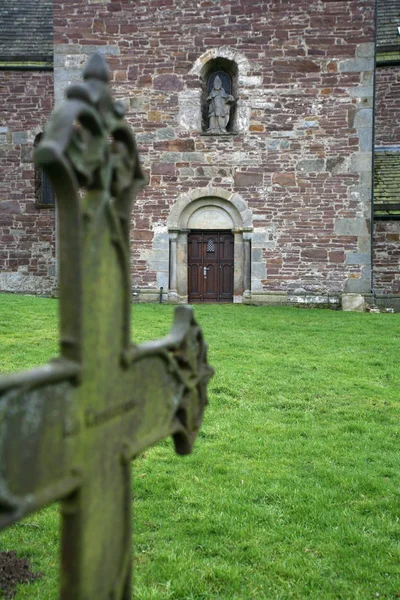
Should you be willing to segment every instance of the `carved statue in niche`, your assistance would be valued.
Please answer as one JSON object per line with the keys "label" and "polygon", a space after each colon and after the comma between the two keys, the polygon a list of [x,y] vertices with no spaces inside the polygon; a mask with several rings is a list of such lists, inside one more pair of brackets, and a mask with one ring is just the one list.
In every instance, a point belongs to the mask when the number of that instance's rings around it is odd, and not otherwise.
{"label": "carved statue in niche", "polygon": [[209,133],[214,133],[218,134],[223,133],[227,133],[226,127],[229,121],[230,117],[231,106],[235,101],[234,97],[226,92],[222,85],[221,78],[217,75],[214,80],[213,88],[207,98],[208,108],[209,125],[207,131]]}

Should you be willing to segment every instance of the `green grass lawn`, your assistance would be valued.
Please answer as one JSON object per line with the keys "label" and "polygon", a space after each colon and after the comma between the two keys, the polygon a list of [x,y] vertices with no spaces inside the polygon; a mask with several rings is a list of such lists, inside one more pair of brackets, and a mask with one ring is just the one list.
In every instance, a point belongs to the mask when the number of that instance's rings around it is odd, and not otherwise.
{"label": "green grass lawn", "polygon": [[[225,305],[196,307],[196,314],[210,346],[209,359],[217,372],[209,387],[210,404],[193,455],[182,458],[174,455],[170,439],[145,453],[134,464],[134,527],[135,599],[315,599],[394,599],[400,597],[400,527],[399,478],[400,315],[344,313],[331,311]],[[10,371],[39,365],[57,353],[57,301],[46,299],[0,295],[0,323],[1,371]],[[15,599],[58,599],[58,509],[53,505],[0,534],[0,550],[13,550],[30,559],[33,569],[43,572],[43,578],[19,588]],[[134,305],[133,310],[133,337],[137,342],[165,335],[171,324],[173,307],[154,305]]]}

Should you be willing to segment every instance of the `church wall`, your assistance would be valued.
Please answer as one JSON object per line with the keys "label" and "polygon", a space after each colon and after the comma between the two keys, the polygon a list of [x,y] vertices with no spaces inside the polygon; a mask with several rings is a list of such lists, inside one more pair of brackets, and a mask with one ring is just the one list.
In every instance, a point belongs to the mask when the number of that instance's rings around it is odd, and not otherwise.
{"label": "church wall", "polygon": [[[57,101],[68,83],[78,77],[88,54],[97,48],[106,54],[110,64],[114,93],[125,101],[129,121],[135,130],[149,185],[140,195],[132,213],[133,286],[151,291],[168,285],[169,257],[168,215],[177,198],[200,188],[223,188],[242,197],[252,212],[252,293],[261,298],[263,294],[365,292],[370,290],[370,222],[374,33],[374,0],[325,1],[315,0],[288,2],[246,0],[191,2],[184,0],[139,0],[135,2],[55,2],[55,92]],[[239,66],[237,135],[202,135],[200,128],[201,65],[216,56],[228,56]]]}
{"label": "church wall", "polygon": [[376,221],[374,225],[374,289],[376,294],[400,294],[400,273],[399,269],[400,259],[400,221],[395,220],[391,221]]}
{"label": "church wall", "polygon": [[387,146],[400,145],[400,125],[399,110],[400,88],[400,65],[394,66],[378,67],[376,71],[376,110],[375,133],[375,146]]}
{"label": "church wall", "polygon": [[33,144],[35,136],[42,131],[53,105],[53,73],[37,71],[25,72],[14,70],[0,70],[0,266],[0,291],[49,293],[54,285],[54,259],[55,251],[54,228],[54,209],[40,209],[35,206],[35,178],[33,160]]}
{"label": "church wall", "polygon": [[[400,66],[391,65],[384,67],[378,67],[376,71],[376,109],[375,132],[375,147],[390,146],[400,147],[400,117],[399,113],[400,85]],[[399,270],[400,258],[400,221],[396,220],[388,221],[384,220],[380,221],[376,220],[374,224],[373,255],[374,273],[374,289],[377,294],[400,294],[400,274]],[[397,179],[397,175],[393,173],[393,180]]]}

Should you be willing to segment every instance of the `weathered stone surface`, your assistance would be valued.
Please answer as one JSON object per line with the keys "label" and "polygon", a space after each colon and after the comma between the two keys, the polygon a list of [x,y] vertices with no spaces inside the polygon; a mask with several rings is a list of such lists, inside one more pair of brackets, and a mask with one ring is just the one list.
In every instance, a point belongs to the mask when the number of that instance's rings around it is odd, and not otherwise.
{"label": "weathered stone surface", "polygon": [[12,215],[13,214],[17,214],[21,213],[21,207],[20,203],[16,200],[10,200],[8,201],[0,201],[0,214],[4,214],[4,215],[8,214]]}
{"label": "weathered stone surface", "polygon": [[327,259],[327,250],[323,248],[311,248],[309,249],[305,249],[301,251],[301,255],[304,260],[319,261],[326,261]]}
{"label": "weathered stone surface", "polygon": [[273,62],[273,67],[274,71],[281,73],[287,72],[316,73],[320,71],[319,65],[315,62],[311,60],[307,59],[289,59],[287,60],[277,60]]}
{"label": "weathered stone surface", "polygon": [[346,257],[344,251],[339,250],[337,251],[330,251],[328,257],[329,257],[329,261],[333,263],[342,263],[344,262]]}
{"label": "weathered stone surface", "polygon": [[335,233],[340,236],[354,236],[356,237],[363,234],[366,230],[366,224],[365,219],[359,217],[357,218],[340,218],[335,221]]}
{"label": "weathered stone surface", "polygon": [[373,56],[369,58],[359,58],[344,60],[339,63],[339,71],[343,73],[350,72],[373,71],[374,67],[374,61]]}
{"label": "weathered stone surface", "polygon": [[395,66],[381,67],[376,71],[376,113],[375,136],[375,146],[387,146],[399,144],[400,136],[400,122],[398,110],[400,78],[400,65]]}
{"label": "weathered stone surface", "polygon": [[[337,2],[325,2],[322,16],[320,0],[292,2],[290,18],[276,9],[276,3],[267,0],[261,13],[257,3],[217,3],[207,7],[183,1],[169,0],[165,9],[137,13],[138,3],[85,4],[77,13],[74,3],[55,3],[55,89],[58,98],[68,83],[79,77],[85,57],[98,48],[109,56],[114,91],[127,107],[127,117],[135,132],[146,172],[153,184],[139,196],[131,214],[134,224],[147,235],[133,243],[134,258],[145,257],[132,274],[136,288],[156,289],[162,278],[153,268],[157,261],[143,251],[152,251],[152,241],[157,227],[165,227],[178,198],[200,189],[221,189],[230,197],[238,191],[246,205],[246,227],[256,227],[252,243],[259,252],[254,262],[269,264],[268,277],[255,278],[253,291],[286,293],[288,289],[317,285],[323,293],[341,290],[358,265],[347,265],[343,257],[352,253],[369,254],[367,220],[370,214],[372,129],[370,120],[373,86],[372,57],[374,0],[363,0],[362,11],[356,2],[341,3],[339,20]],[[12,133],[28,131],[28,142],[22,146],[27,149],[51,108],[52,90],[51,73],[30,75],[30,85],[3,71],[2,82],[11,80],[24,91],[8,94],[8,82],[0,86],[0,98],[4,106],[10,100],[23,112],[21,97],[32,99],[29,114],[4,122],[4,145],[0,146],[2,169],[7,171],[5,179],[21,207],[20,221],[10,214],[13,230],[29,231],[21,242],[29,244],[30,235],[54,240],[54,228],[49,214],[34,207],[34,174],[26,156],[12,149]],[[237,73],[236,133],[228,136],[202,136],[201,93],[206,73],[214,59],[232,61]],[[377,141],[382,144],[398,142],[396,115],[399,75],[389,77],[389,70],[380,68],[377,75],[378,115]],[[7,235],[7,263],[0,262],[0,268],[15,269],[10,262],[25,260],[13,254],[17,236],[8,232],[11,225],[0,225],[0,235]],[[328,250],[326,257],[315,261],[303,257],[300,251],[318,242]],[[47,274],[52,263],[46,256],[29,258],[31,272]],[[353,225],[347,235],[337,219],[363,219],[365,226]],[[378,245],[381,269],[389,269],[383,249],[385,232]],[[39,83],[46,76],[49,80],[49,90]]]}
{"label": "weathered stone surface", "polygon": [[0,273],[0,288],[3,292],[22,293],[32,293],[42,295],[50,295],[56,283],[54,277],[42,277],[20,272],[14,272],[10,273]]}
{"label": "weathered stone surface", "polygon": [[365,57],[370,58],[374,58],[375,54],[375,44],[373,42],[369,42],[365,43],[359,43],[356,49],[356,56],[360,58],[364,58]]}
{"label": "weathered stone surface", "polygon": [[21,132],[16,132],[12,134],[12,140],[13,144],[19,145],[22,144],[26,144],[28,140],[28,137],[27,132],[23,131]]}
{"label": "weathered stone surface", "polygon": [[177,75],[173,74],[165,74],[154,77],[153,81],[154,89],[158,90],[167,91],[181,91],[183,88],[183,84],[181,79]]}
{"label": "weathered stone surface", "polygon": [[296,185],[296,182],[295,173],[274,173],[272,178],[272,182],[276,184],[278,184],[283,187],[292,186]]}
{"label": "weathered stone surface", "polygon": [[263,185],[263,175],[260,173],[236,172],[234,178],[235,184],[238,188],[247,187],[245,188],[251,187],[255,187]]}
{"label": "weathered stone surface", "polygon": [[367,128],[372,129],[373,117],[373,113],[372,109],[366,109],[364,108],[357,111],[355,116],[354,123],[354,127],[359,128]]}
{"label": "weathered stone surface", "polygon": [[363,312],[365,309],[365,301],[363,296],[359,294],[353,293],[355,294],[349,293],[344,293],[342,296],[342,311],[352,311]]}
{"label": "weathered stone surface", "polygon": [[350,169],[352,172],[359,173],[364,171],[371,172],[372,168],[372,152],[355,152],[351,158],[350,165]]}
{"label": "weathered stone surface", "polygon": [[371,259],[370,254],[364,253],[358,253],[354,252],[356,253],[349,253],[346,257],[346,264],[359,265],[369,265]]}
{"label": "weathered stone surface", "polygon": [[309,172],[320,172],[325,170],[325,162],[323,159],[313,158],[307,158],[299,160],[296,167],[298,171]]}
{"label": "weathered stone surface", "polygon": [[332,157],[327,159],[326,164],[326,170],[331,173],[341,173],[346,172],[347,168],[347,163],[345,159],[341,157]]}
{"label": "weathered stone surface", "polygon": [[151,167],[151,170],[152,174],[159,175],[175,175],[176,171],[176,169],[175,164],[171,163],[153,163]]}
{"label": "weathered stone surface", "polygon": [[158,151],[176,151],[181,152],[194,151],[195,147],[194,140],[189,138],[183,139],[175,139],[157,142],[154,142],[154,149]]}

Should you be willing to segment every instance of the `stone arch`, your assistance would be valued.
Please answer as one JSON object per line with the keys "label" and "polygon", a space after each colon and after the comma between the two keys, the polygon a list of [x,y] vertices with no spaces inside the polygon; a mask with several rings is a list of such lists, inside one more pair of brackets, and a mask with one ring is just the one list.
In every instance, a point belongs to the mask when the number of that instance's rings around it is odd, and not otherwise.
{"label": "stone arch", "polygon": [[199,80],[199,88],[186,88],[179,93],[179,124],[187,131],[201,131],[203,127],[203,114],[202,99],[204,95],[203,83],[210,69],[210,64],[219,62],[226,65],[231,65],[228,70],[235,80],[234,96],[238,98],[235,107],[235,115],[232,124],[235,130],[230,133],[240,133],[248,130],[250,117],[250,106],[242,101],[240,87],[256,87],[260,83],[258,77],[250,77],[251,66],[249,61],[244,54],[231,47],[223,46],[209,49],[197,58],[189,71],[189,75],[197,76]]}
{"label": "stone arch", "polygon": [[252,229],[252,212],[248,207],[246,203],[238,193],[234,193],[222,188],[210,186],[181,194],[177,199],[170,212],[167,223],[169,230],[178,230],[187,226],[187,220],[192,213],[200,207],[211,206],[218,206],[227,212],[231,216],[235,229]]}
{"label": "stone arch", "polygon": [[251,275],[250,271],[251,241],[253,227],[252,222],[252,212],[240,195],[218,187],[209,186],[181,194],[171,209],[167,223],[169,235],[170,262],[169,271],[169,297],[170,301],[186,302],[188,294],[187,269],[187,254],[188,234],[191,229],[224,229],[232,231],[234,238],[234,301],[241,302],[245,293],[250,291]]}
{"label": "stone arch", "polygon": [[239,72],[239,76],[243,76],[247,75],[250,69],[250,63],[244,54],[233,48],[223,46],[223,47],[209,49],[200,56],[195,62],[189,72],[189,74],[194,75],[201,76],[204,72],[206,65],[208,62],[219,58],[228,60],[236,63]]}

